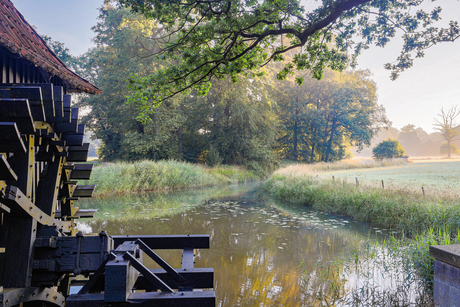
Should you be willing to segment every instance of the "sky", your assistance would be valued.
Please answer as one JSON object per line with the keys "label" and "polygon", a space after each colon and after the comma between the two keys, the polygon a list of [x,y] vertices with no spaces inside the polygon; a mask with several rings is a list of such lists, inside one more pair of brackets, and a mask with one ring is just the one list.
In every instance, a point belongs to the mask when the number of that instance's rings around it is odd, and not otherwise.
{"label": "sky", "polygon": [[[433,132],[433,120],[442,108],[447,109],[454,105],[460,105],[460,41],[438,45],[426,50],[424,58],[416,59],[413,67],[406,71],[395,81],[390,81],[390,72],[383,68],[383,64],[395,61],[400,51],[401,42],[396,39],[384,48],[374,47],[365,51],[358,59],[358,69],[370,69],[373,73],[373,80],[377,83],[379,99],[378,103],[385,107],[388,119],[393,122],[392,126],[399,129],[408,124],[413,124],[429,133]],[[72,54],[81,55],[94,45],[91,40],[94,35],[91,29],[97,22],[98,8],[103,4],[103,0],[12,0],[12,2],[30,24],[36,26],[38,34],[45,34],[65,44]],[[444,22],[451,20],[460,20],[460,0],[439,0],[437,1],[426,1],[425,7],[443,6],[441,16]],[[314,0],[304,0],[309,3]]]}

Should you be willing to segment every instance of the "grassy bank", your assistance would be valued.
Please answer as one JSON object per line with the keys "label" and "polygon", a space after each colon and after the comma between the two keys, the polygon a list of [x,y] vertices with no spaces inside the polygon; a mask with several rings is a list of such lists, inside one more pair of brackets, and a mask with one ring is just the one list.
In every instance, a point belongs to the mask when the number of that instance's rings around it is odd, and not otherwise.
{"label": "grassy bank", "polygon": [[355,183],[348,183],[344,181],[323,180],[309,174],[299,175],[294,175],[287,173],[275,173],[264,183],[264,192],[277,201],[285,203],[309,205],[318,210],[350,216],[357,220],[371,222],[385,228],[402,230],[411,235],[416,235],[429,228],[449,227],[452,231],[460,230],[460,203],[457,198],[437,194],[425,197],[420,192],[405,188],[399,188],[385,189],[368,186],[361,186],[357,187]]}
{"label": "grassy bank", "polygon": [[103,196],[117,194],[122,194],[145,191],[167,191],[199,187],[212,186],[256,180],[261,178],[253,172],[234,166],[222,166],[210,168],[190,163],[175,161],[163,161],[155,162],[147,160],[133,163],[125,163],[125,162],[106,164],[99,164],[94,167],[91,175],[91,179],[86,181],[79,181],[79,184],[97,185],[94,196]]}

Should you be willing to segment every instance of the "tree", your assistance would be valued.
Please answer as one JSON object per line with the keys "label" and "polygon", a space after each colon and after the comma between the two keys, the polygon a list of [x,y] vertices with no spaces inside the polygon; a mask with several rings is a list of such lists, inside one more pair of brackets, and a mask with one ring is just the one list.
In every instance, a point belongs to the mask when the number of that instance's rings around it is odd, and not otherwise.
{"label": "tree", "polygon": [[434,118],[433,128],[441,133],[442,138],[444,142],[440,147],[441,153],[446,154],[449,159],[452,154],[458,152],[458,148],[451,142],[460,139],[460,132],[454,129],[457,127],[456,119],[460,114],[460,110],[457,110],[457,106],[451,106],[449,110],[445,112],[442,107],[441,111],[438,115],[438,119]]}
{"label": "tree", "polygon": [[[298,161],[315,162],[321,161],[325,162],[341,160],[347,153],[349,147],[355,146],[361,149],[369,143],[380,127],[388,124],[383,108],[376,103],[376,85],[369,77],[369,72],[365,71],[346,72],[342,74],[326,69],[324,78],[319,81],[308,77],[300,87],[291,85],[287,89],[286,97],[280,106],[280,116],[284,128],[278,145],[284,148],[284,158],[293,159]],[[292,91],[291,88],[299,88]]]}
{"label": "tree", "polygon": [[126,97],[128,93],[127,78],[134,73],[145,73],[155,71],[163,63],[145,56],[158,47],[157,43],[150,38],[155,37],[158,30],[157,22],[150,20],[146,20],[141,16],[132,13],[127,9],[120,9],[108,3],[100,9],[99,23],[93,28],[96,34],[94,40],[97,46],[90,50],[79,59],[84,76],[103,90],[102,94],[83,97],[79,105],[91,111],[83,119],[88,128],[94,131],[95,136],[102,141],[99,151],[99,156],[106,160],[114,160],[121,159],[126,160],[149,159],[181,159],[179,131],[184,119],[178,111],[183,97],[168,100],[153,114],[149,115],[144,123],[137,119],[138,109],[131,105],[126,105]]}
{"label": "tree", "polygon": [[70,52],[70,51],[65,45],[65,44],[59,41],[55,40],[53,40],[50,36],[42,34],[40,36],[44,41],[51,49],[56,55],[67,67],[71,69],[75,72],[79,74],[80,74],[78,57],[73,56]]}
{"label": "tree", "polygon": [[400,143],[396,140],[389,139],[383,141],[373,148],[372,153],[373,151],[373,158],[377,160],[390,159],[399,157],[403,157],[405,153],[404,149]]}
{"label": "tree", "polygon": [[417,155],[421,153],[421,141],[418,135],[421,132],[417,133],[415,125],[411,124],[408,124],[401,128],[401,131],[398,137],[398,140],[404,148],[406,152],[410,155]]}
{"label": "tree", "polygon": [[[174,0],[120,0],[121,4],[159,22],[164,27],[160,39],[164,46],[150,55],[164,59],[177,61],[177,65],[166,67],[148,76],[135,75],[130,79],[131,89],[130,101],[146,112],[163,100],[195,88],[201,96],[208,91],[213,77],[222,78],[229,76],[235,82],[240,74],[258,73],[256,69],[272,61],[283,61],[286,53],[295,50],[298,54],[278,71],[277,78],[283,79],[297,71],[309,70],[314,78],[321,78],[326,67],[342,71],[348,63],[355,65],[357,56],[371,45],[385,46],[398,32],[402,33],[403,45],[400,54],[395,63],[389,63],[384,66],[392,72],[391,76],[394,80],[400,72],[412,66],[414,57],[423,57],[425,49],[439,43],[459,39],[460,26],[454,21],[446,28],[437,28],[436,23],[440,18],[440,6],[429,12],[415,9],[424,0],[327,0],[317,1],[315,6],[306,11],[300,0],[190,0],[186,1]],[[304,81],[300,72],[296,79],[299,84]]]}

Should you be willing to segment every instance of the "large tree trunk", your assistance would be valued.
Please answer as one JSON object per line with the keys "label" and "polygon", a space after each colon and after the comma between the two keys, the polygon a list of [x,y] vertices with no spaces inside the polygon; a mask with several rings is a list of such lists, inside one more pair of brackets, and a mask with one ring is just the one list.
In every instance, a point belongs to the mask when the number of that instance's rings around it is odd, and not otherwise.
{"label": "large tree trunk", "polygon": [[325,162],[329,162],[329,157],[332,150],[332,144],[334,133],[336,128],[336,124],[335,119],[332,124],[332,125],[329,138],[327,147],[326,151],[326,155],[324,161]]}
{"label": "large tree trunk", "polygon": [[[182,125],[178,128],[177,133],[178,141],[178,145],[179,153],[181,156],[182,157],[183,150],[182,147]],[[179,114],[181,111],[181,107],[179,104],[178,109]]]}

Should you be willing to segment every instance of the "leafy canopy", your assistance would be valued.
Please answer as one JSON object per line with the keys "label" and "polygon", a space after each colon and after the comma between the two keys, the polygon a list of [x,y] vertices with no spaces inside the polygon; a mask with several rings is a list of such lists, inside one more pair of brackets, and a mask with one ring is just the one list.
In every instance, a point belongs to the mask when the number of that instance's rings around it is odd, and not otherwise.
{"label": "leafy canopy", "polygon": [[[400,31],[403,41],[401,52],[395,63],[386,63],[386,68],[392,71],[392,79],[396,78],[400,72],[412,66],[414,57],[422,57],[425,49],[440,42],[457,40],[460,29],[457,22],[451,22],[447,28],[437,28],[434,23],[440,19],[440,6],[429,12],[417,8],[424,0],[319,0],[308,5],[316,7],[305,9],[300,0],[120,0],[121,5],[129,7],[134,11],[156,20],[162,25],[161,48],[151,54],[177,63],[147,76],[134,75],[130,80],[132,93],[129,100],[139,106],[156,105],[163,100],[195,88],[200,95],[206,94],[211,85],[212,77],[223,78],[229,75],[233,82],[238,80],[238,74],[258,73],[256,69],[272,61],[283,61],[285,53],[294,49],[298,54],[278,71],[277,78],[283,79],[297,71],[309,70],[313,77],[320,79],[326,66],[341,71],[349,64],[354,65],[357,56],[371,45],[384,46]],[[295,80],[302,84],[303,78],[300,74]]]}

